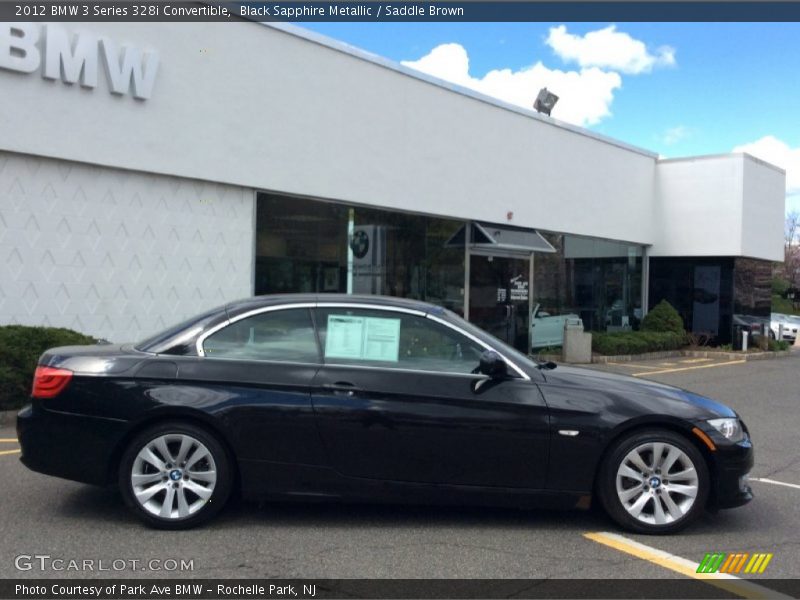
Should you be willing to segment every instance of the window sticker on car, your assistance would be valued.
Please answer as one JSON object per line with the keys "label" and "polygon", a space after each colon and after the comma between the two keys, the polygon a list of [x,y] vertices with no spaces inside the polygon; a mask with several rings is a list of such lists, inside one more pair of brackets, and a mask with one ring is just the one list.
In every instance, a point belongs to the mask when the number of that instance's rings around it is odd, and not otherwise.
{"label": "window sticker on car", "polygon": [[359,359],[363,354],[363,342],[364,318],[341,315],[329,315],[328,319],[325,346],[325,357]]}
{"label": "window sticker on car", "polygon": [[398,362],[399,358],[400,328],[401,320],[385,318],[366,318],[364,341],[364,359],[394,362]]}
{"label": "window sticker on car", "polygon": [[388,318],[361,317],[346,315],[332,315],[328,316],[327,330],[325,344],[325,357],[390,362],[398,362],[399,358],[400,327],[401,319]]}

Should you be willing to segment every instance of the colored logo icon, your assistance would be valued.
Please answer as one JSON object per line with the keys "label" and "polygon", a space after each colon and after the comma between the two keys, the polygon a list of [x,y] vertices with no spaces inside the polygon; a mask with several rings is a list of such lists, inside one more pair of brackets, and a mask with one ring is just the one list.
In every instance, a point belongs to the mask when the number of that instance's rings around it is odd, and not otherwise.
{"label": "colored logo icon", "polygon": [[773,557],[773,553],[707,553],[697,568],[697,573],[720,573],[737,574],[741,573],[752,574],[760,574],[765,572],[767,566]]}

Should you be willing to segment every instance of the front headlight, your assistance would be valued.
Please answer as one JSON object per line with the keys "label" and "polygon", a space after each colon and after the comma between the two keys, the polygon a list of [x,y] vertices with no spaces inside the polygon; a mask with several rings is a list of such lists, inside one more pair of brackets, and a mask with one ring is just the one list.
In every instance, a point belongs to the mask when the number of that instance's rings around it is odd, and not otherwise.
{"label": "front headlight", "polygon": [[718,418],[706,421],[728,440],[734,443],[744,440],[745,435],[742,425],[738,418]]}

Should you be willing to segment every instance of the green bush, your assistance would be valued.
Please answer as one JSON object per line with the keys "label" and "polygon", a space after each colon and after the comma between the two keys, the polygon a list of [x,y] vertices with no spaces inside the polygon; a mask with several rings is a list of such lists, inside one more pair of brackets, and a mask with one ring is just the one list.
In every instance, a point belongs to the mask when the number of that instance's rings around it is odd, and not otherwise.
{"label": "green bush", "polygon": [[795,309],[793,301],[785,298],[780,295],[774,294],[772,296],[772,303],[771,308],[772,312],[790,315],[795,315],[800,314],[800,311]]}
{"label": "green bush", "polygon": [[774,277],[771,281],[772,294],[777,295],[783,297],[791,286],[790,282],[782,278]]}
{"label": "green bush", "polygon": [[788,350],[790,345],[788,341],[784,340],[777,340],[769,339],[768,344],[768,351],[783,351]]}
{"label": "green bush", "polygon": [[639,354],[651,352],[674,350],[681,348],[686,344],[686,333],[642,331],[623,331],[625,332],[602,333],[592,333],[592,348],[595,353],[606,355],[616,355]]}
{"label": "green bush", "polygon": [[97,341],[93,338],[65,328],[35,327],[16,325],[0,326],[0,410],[8,410],[22,407],[29,399],[33,375],[38,359],[44,351],[50,348],[60,346],[93,344]]}
{"label": "green bush", "polygon": [[643,319],[640,327],[641,331],[660,332],[673,332],[679,334],[684,334],[684,326],[682,318],[679,314],[666,300],[661,300]]}

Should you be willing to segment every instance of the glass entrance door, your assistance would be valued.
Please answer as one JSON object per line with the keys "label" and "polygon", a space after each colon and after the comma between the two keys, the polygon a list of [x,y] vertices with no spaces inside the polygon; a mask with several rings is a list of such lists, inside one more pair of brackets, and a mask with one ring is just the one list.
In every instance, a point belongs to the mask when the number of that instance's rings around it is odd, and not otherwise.
{"label": "glass entrance door", "polygon": [[469,321],[527,354],[530,350],[529,341],[529,273],[530,263],[528,258],[513,258],[497,256],[488,256],[471,254],[470,262]]}

